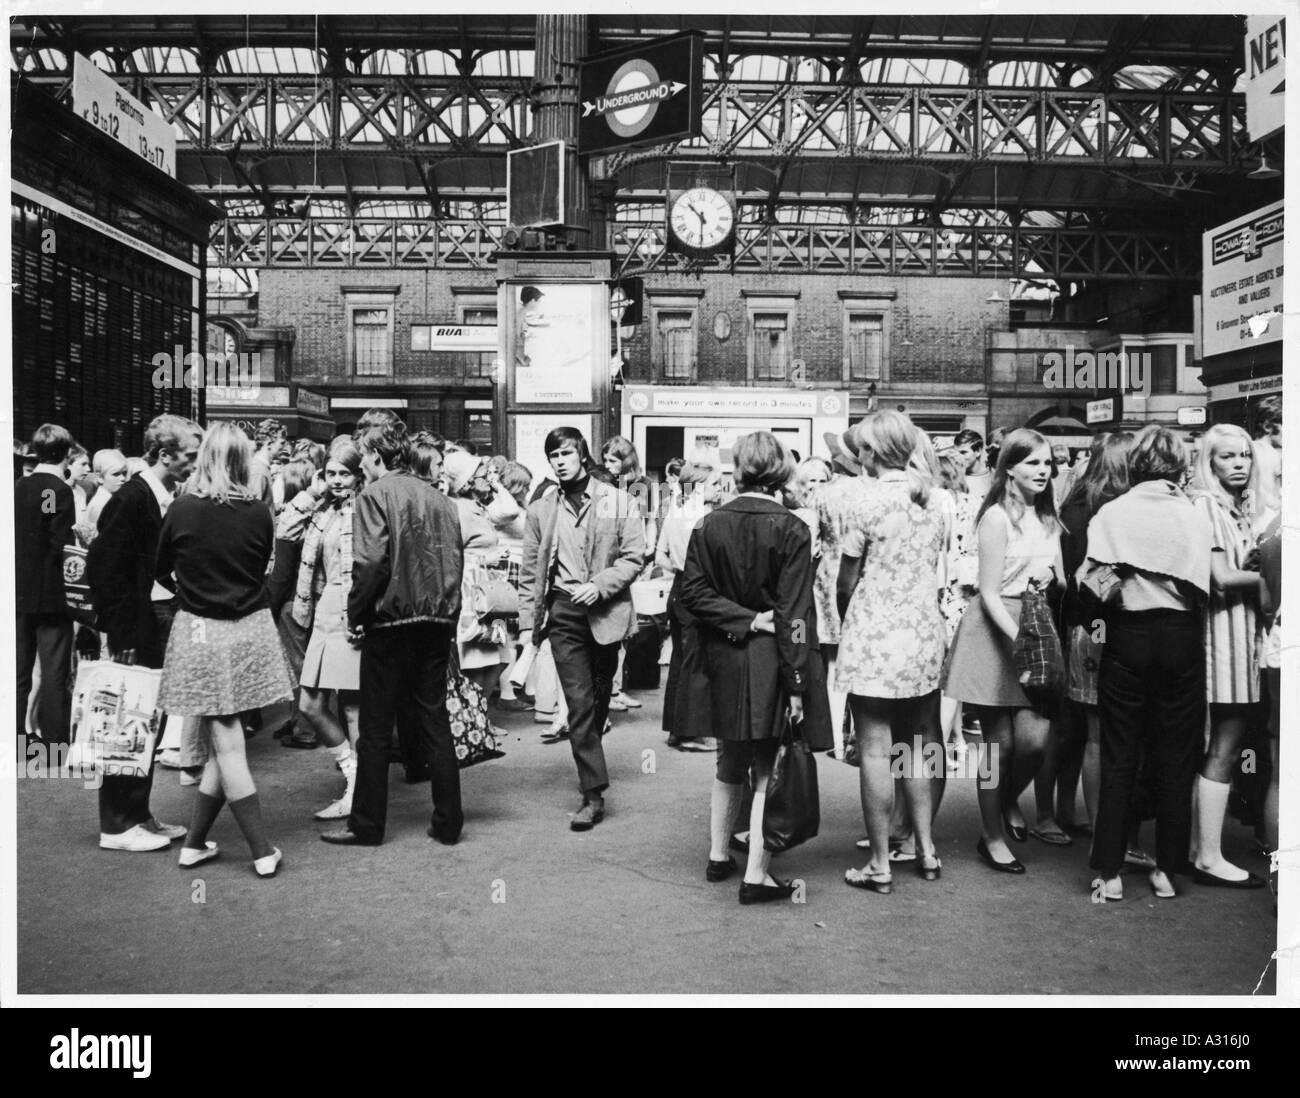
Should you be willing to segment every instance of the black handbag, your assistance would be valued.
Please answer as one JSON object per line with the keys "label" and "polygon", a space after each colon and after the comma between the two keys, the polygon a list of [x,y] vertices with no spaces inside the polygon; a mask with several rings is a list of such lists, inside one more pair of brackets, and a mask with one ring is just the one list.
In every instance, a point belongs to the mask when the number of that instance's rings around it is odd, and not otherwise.
{"label": "black handbag", "polygon": [[763,835],[764,849],[773,853],[789,850],[818,835],[820,821],[819,790],[815,756],[800,734],[799,726],[787,720],[768,785],[764,804]]}

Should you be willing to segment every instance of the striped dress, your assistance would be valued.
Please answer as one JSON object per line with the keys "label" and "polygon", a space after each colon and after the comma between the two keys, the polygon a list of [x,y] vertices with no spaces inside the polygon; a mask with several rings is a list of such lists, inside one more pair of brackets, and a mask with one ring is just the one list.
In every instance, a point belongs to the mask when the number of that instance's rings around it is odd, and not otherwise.
{"label": "striped dress", "polygon": [[[1248,704],[1260,701],[1259,645],[1260,629],[1255,592],[1249,588],[1230,591],[1212,590],[1205,621],[1207,701],[1216,704]],[[1213,533],[1212,550],[1223,554],[1222,560],[1230,569],[1239,569],[1254,544],[1249,517],[1249,500],[1245,510],[1230,509],[1215,496],[1203,492],[1192,500],[1209,517]]]}

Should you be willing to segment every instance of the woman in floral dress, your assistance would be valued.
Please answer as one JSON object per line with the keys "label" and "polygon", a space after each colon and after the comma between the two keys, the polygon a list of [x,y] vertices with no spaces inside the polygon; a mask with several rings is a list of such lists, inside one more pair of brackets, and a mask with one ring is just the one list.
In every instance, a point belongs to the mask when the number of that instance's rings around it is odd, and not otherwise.
{"label": "woman in floral dress", "polygon": [[918,874],[928,881],[938,879],[941,867],[931,836],[931,769],[943,774],[938,685],[948,638],[939,605],[940,556],[946,543],[943,504],[928,474],[911,461],[918,431],[905,415],[887,410],[868,418],[859,426],[860,456],[871,481],[848,521],[839,581],[839,605],[845,609],[836,676],[838,689],[847,690],[861,753],[860,792],[873,856],[865,867],[846,872],[848,884],[886,894],[893,889],[887,842],[895,788],[890,756],[896,739],[901,743],[907,761],[902,784],[916,842]]}

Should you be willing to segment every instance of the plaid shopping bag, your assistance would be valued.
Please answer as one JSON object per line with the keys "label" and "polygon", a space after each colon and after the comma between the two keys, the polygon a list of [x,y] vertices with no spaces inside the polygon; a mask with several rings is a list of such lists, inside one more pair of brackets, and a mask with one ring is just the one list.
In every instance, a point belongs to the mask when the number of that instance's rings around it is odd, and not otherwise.
{"label": "plaid shopping bag", "polygon": [[1032,583],[1022,596],[1019,632],[1013,646],[1013,660],[1021,686],[1036,707],[1049,710],[1055,707],[1065,687],[1066,671],[1062,648],[1045,589]]}

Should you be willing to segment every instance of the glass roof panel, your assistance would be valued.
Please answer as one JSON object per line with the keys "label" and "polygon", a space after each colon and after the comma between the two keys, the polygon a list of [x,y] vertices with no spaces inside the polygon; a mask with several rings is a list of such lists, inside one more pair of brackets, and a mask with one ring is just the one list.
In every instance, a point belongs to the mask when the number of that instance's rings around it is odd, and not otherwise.
{"label": "glass roof panel", "polygon": [[917,84],[939,86],[961,86],[969,83],[969,72],[966,66],[958,61],[942,58],[913,58],[891,57],[869,59],[861,63],[860,70],[863,82],[869,85],[886,84]]}
{"label": "glass roof panel", "polygon": [[282,74],[313,74],[323,70],[324,60],[321,54],[311,49],[296,47],[247,46],[229,50],[222,54],[217,63],[217,72],[277,75]]}

